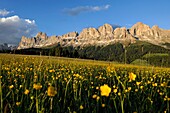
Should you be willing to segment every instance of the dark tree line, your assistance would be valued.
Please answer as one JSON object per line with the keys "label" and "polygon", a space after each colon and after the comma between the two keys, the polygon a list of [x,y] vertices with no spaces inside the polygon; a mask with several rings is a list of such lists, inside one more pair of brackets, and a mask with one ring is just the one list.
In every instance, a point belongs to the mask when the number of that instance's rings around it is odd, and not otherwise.
{"label": "dark tree line", "polygon": [[[144,59],[148,61],[151,65],[162,66],[166,66],[166,67],[170,66],[170,51],[169,49],[165,49],[165,48],[148,43],[139,41],[139,42],[132,44],[124,48],[122,44],[120,43],[104,46],[95,46],[79,47],[73,48],[75,47],[70,46],[66,47],[62,47],[59,45],[47,48],[34,48],[17,50],[9,51],[8,52],[17,54],[34,55],[41,55],[52,56],[65,57],[76,58],[91,59],[96,60],[113,61],[130,64],[132,62],[137,59]],[[169,55],[169,56],[163,57],[157,57],[143,58],[144,55],[149,53],[165,53]]]}

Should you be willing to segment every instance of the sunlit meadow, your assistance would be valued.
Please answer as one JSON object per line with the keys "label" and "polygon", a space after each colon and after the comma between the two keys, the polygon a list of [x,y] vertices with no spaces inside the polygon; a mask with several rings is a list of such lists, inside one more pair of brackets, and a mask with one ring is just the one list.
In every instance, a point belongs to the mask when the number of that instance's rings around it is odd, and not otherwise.
{"label": "sunlit meadow", "polygon": [[162,113],[166,113],[170,112],[170,69],[168,68],[145,67],[110,63],[111,62],[100,62],[96,61],[84,60],[61,58],[52,57],[32,56],[24,56],[4,54],[0,54],[0,103],[1,113],[67,113],[65,112],[72,113],[86,113],[90,112],[95,113],[101,112],[106,113],[144,113],[142,112],[150,113],[154,113],[158,112]]}

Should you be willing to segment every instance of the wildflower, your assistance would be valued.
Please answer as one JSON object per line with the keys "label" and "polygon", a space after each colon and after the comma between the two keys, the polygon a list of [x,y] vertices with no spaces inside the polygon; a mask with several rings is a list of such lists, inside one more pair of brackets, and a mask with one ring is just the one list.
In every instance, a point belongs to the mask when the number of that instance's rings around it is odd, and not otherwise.
{"label": "wildflower", "polygon": [[28,95],[30,91],[27,89],[26,89],[24,93],[26,95]]}
{"label": "wildflower", "polygon": [[91,97],[93,98],[97,98],[97,95],[95,94]]}
{"label": "wildflower", "polygon": [[157,83],[153,83],[152,86],[155,87],[157,86]]}
{"label": "wildflower", "polygon": [[97,102],[100,98],[98,95],[96,98]]}
{"label": "wildflower", "polygon": [[138,87],[141,83],[142,82],[136,82],[136,84]]}
{"label": "wildflower", "polygon": [[113,92],[116,93],[117,93],[117,89],[114,89]]}
{"label": "wildflower", "polygon": [[20,85],[20,88],[24,87],[22,86],[24,85]]}
{"label": "wildflower", "polygon": [[34,96],[29,97],[31,98],[32,101],[34,98]]}
{"label": "wildflower", "polygon": [[109,96],[109,95],[111,91],[111,89],[108,85],[104,84],[103,86],[100,86],[101,96]]}
{"label": "wildflower", "polygon": [[170,101],[170,98],[167,98],[168,101]]}
{"label": "wildflower", "polygon": [[147,84],[150,84],[152,82],[148,81]]}
{"label": "wildflower", "polygon": [[164,98],[164,101],[167,101],[167,98]]}
{"label": "wildflower", "polygon": [[80,107],[81,110],[84,109],[84,108],[81,104]]}
{"label": "wildflower", "polygon": [[14,78],[14,82],[17,82],[16,78],[15,80]]}
{"label": "wildflower", "polygon": [[40,90],[42,87],[42,85],[38,83],[39,84],[33,84],[33,88],[37,90]]}
{"label": "wildflower", "polygon": [[54,70],[49,70],[50,73],[54,72],[52,71]]}
{"label": "wildflower", "polygon": [[132,90],[131,89],[131,87],[128,87],[128,91]]}
{"label": "wildflower", "polygon": [[140,86],[140,89],[143,89],[144,86]]}
{"label": "wildflower", "polygon": [[34,75],[34,79],[37,79],[39,77],[36,75]]}
{"label": "wildflower", "polygon": [[96,89],[97,90],[100,88],[97,86]]}
{"label": "wildflower", "polygon": [[22,102],[16,102],[16,104],[18,107],[21,103]]}
{"label": "wildflower", "polygon": [[138,89],[135,89],[135,92],[138,92]]}
{"label": "wildflower", "polygon": [[162,92],[159,93],[162,97],[163,93]]}
{"label": "wildflower", "polygon": [[56,95],[57,92],[56,91],[54,87],[53,86],[49,86],[47,90],[47,95],[52,97]]}
{"label": "wildflower", "polygon": [[129,72],[129,78],[130,80],[128,81],[132,81],[133,79],[133,82],[136,78],[136,75],[135,74],[131,72],[130,74]]}
{"label": "wildflower", "polygon": [[11,90],[14,86],[15,85],[10,85],[9,87]]}
{"label": "wildflower", "polygon": [[162,84],[161,82],[161,87],[167,86],[167,85],[164,81]]}
{"label": "wildflower", "polygon": [[102,104],[102,107],[105,107],[105,104]]}
{"label": "wildflower", "polygon": [[121,93],[119,91],[118,96],[121,96]]}
{"label": "wildflower", "polygon": [[107,69],[108,74],[109,73],[114,71],[116,69],[114,67],[108,66]]}

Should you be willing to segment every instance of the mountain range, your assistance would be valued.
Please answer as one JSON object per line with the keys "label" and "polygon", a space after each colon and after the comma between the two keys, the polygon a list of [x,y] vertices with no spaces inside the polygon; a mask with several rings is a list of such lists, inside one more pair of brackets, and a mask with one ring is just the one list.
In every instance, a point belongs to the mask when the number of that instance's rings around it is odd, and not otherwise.
{"label": "mountain range", "polygon": [[59,45],[62,47],[72,46],[73,47],[79,47],[81,48],[89,46],[104,46],[111,45],[116,43],[120,43],[124,45],[125,47],[138,41],[142,41],[146,42],[163,47],[167,49],[170,49],[169,45],[170,43],[170,30],[166,30],[162,29],[155,25],[152,27],[142,23],[143,22],[138,22],[128,29],[124,27],[113,28],[112,25],[108,24],[103,24],[105,25],[98,27],[100,28],[91,28],[93,27],[83,29],[80,33],[76,32],[70,32],[61,36],[47,36],[46,33],[39,32],[35,37],[30,37],[30,38],[23,36],[22,37],[17,49],[37,48],[47,47],[48,46]]}

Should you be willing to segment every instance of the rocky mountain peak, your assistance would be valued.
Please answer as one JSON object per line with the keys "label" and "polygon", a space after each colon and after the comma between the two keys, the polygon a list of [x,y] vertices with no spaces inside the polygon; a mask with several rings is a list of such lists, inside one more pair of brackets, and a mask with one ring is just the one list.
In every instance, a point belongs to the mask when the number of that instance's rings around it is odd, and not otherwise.
{"label": "rocky mountain peak", "polygon": [[155,25],[151,28],[154,30],[160,30],[159,26]]}
{"label": "rocky mountain peak", "polygon": [[90,40],[91,39],[98,38],[100,35],[99,31],[95,28],[89,27],[91,28],[86,28],[82,30],[82,31],[79,35],[78,37],[81,38],[89,39]]}
{"label": "rocky mountain peak", "polygon": [[147,25],[142,23],[143,22],[139,22],[137,23],[130,28],[130,33],[135,36],[140,36],[145,34],[143,33],[147,33],[145,32],[150,33],[151,28]]}
{"label": "rocky mountain peak", "polygon": [[105,24],[102,26],[98,28],[98,32],[99,31],[101,35],[108,35],[113,33],[113,27],[109,24],[105,23],[107,24]]}
{"label": "rocky mountain peak", "polygon": [[39,31],[35,37],[37,37],[43,39],[47,39],[48,38],[46,33],[40,32]]}
{"label": "rocky mountain peak", "polygon": [[116,43],[118,42],[124,44],[124,45],[128,45],[136,42],[136,40],[146,41],[153,44],[163,46],[164,43],[170,43],[170,30],[164,30],[158,27],[159,26],[153,26],[151,29],[148,25],[141,23],[143,22],[139,22],[135,24],[129,29],[124,28],[126,27],[113,28],[112,25],[106,23],[98,28],[91,28],[93,27],[83,29],[80,33],[79,35],[78,32],[70,32],[65,34],[61,36],[51,36],[49,37],[45,34],[47,33],[39,32],[35,37],[29,38],[28,38],[24,36],[21,38],[21,42],[19,44],[18,49],[31,48],[38,48],[46,46],[54,45],[55,44],[59,44],[62,46],[71,46],[75,47],[79,46],[82,47],[92,45],[102,45],[102,46]]}
{"label": "rocky mountain peak", "polygon": [[71,37],[77,37],[79,35],[78,32],[70,32],[61,36],[64,38]]}

